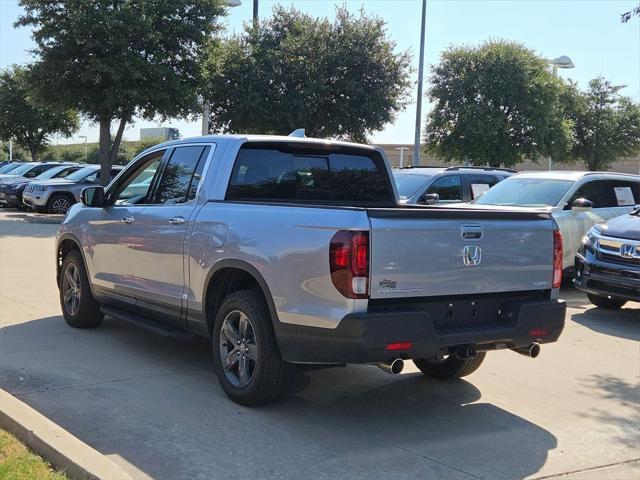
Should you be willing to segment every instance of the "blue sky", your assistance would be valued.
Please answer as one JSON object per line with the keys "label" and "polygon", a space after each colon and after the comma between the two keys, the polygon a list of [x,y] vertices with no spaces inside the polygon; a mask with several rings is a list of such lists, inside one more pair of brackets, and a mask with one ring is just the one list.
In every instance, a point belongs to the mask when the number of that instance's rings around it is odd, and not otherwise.
{"label": "blue sky", "polygon": [[[627,85],[624,94],[640,101],[640,18],[635,18],[625,25],[619,22],[620,13],[631,9],[639,0],[428,0],[426,39],[426,66],[436,63],[441,52],[450,45],[467,44],[473,45],[491,38],[503,38],[522,42],[548,59],[568,54],[576,64],[576,69],[559,71],[560,75],[576,80],[584,87],[591,78],[601,75],[615,83]],[[356,12],[362,7],[369,13],[385,18],[390,36],[396,41],[398,50],[411,50],[414,55],[414,62],[417,72],[421,0],[350,0],[346,2],[318,0],[260,0],[260,16],[268,15],[275,4],[290,5],[315,16],[333,17],[336,4],[346,3],[349,9]],[[32,45],[28,28],[13,29],[13,23],[21,11],[17,0],[0,0],[0,67],[31,62],[32,58],[28,52]],[[371,137],[374,143],[412,143],[415,120],[415,92],[414,101],[393,123]],[[253,0],[242,0],[242,5],[231,9],[225,20],[229,32],[240,31],[243,23],[251,20]],[[200,123],[175,120],[164,124],[179,128],[185,137],[199,135]],[[152,122],[139,121],[125,131],[125,139],[138,140],[140,127],[159,125]],[[78,142],[78,135],[87,135],[90,141],[97,141],[97,127],[85,124],[74,138],[60,142]],[[423,110],[431,108],[425,103]]]}

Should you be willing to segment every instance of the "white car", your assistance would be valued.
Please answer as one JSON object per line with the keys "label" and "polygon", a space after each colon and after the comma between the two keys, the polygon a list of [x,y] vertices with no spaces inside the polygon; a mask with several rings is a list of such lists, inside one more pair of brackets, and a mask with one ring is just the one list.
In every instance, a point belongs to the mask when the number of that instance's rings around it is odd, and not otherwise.
{"label": "white car", "polygon": [[636,204],[640,204],[640,175],[604,172],[554,171],[543,172],[526,172],[514,175],[499,183],[474,202],[475,205],[491,205],[507,207],[519,207],[542,208],[550,210],[560,229],[563,239],[563,269],[573,268],[575,255],[583,236],[592,225],[605,222],[611,218],[630,213]]}

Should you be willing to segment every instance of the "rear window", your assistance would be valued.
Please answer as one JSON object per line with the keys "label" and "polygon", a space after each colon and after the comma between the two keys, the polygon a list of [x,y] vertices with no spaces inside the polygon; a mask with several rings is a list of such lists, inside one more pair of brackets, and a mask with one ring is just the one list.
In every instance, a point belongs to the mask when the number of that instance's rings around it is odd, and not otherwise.
{"label": "rear window", "polygon": [[389,181],[382,165],[383,159],[376,154],[369,156],[340,150],[336,151],[317,150],[309,148],[290,150],[285,147],[281,148],[257,147],[250,144],[243,147],[239,152],[235,162],[226,196],[230,200],[257,200],[312,203],[373,204],[393,204],[393,195]]}

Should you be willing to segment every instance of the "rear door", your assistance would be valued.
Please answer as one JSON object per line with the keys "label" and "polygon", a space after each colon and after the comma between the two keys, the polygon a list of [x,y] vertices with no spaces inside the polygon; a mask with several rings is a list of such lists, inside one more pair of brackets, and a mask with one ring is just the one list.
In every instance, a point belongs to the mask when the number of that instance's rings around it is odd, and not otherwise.
{"label": "rear door", "polygon": [[371,226],[371,298],[388,298],[462,295],[551,289],[552,284],[553,254],[553,224],[548,214],[529,212],[505,212],[434,208],[404,209],[368,209]]}

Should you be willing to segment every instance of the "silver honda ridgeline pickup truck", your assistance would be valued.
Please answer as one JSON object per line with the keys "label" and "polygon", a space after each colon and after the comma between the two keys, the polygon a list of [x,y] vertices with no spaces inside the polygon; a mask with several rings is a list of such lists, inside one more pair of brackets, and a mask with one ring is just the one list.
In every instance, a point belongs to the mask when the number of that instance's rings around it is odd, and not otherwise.
{"label": "silver honda ridgeline pickup truck", "polygon": [[369,146],[304,138],[265,136],[211,136],[164,143],[139,154],[107,187],[88,187],[83,191],[81,204],[73,205],[59,230],[56,244],[57,278],[65,321],[74,328],[97,327],[105,315],[172,332],[194,334],[211,339],[215,371],[226,394],[241,405],[259,405],[284,397],[297,369],[312,365],[377,364],[390,373],[400,373],[405,360],[412,360],[426,376],[439,379],[459,378],[476,371],[490,350],[509,349],[535,358],[542,343],[556,342],[564,326],[566,304],[557,298],[561,280],[562,240],[550,216],[542,211],[401,206],[383,150]]}

